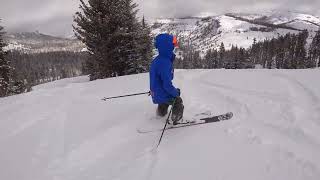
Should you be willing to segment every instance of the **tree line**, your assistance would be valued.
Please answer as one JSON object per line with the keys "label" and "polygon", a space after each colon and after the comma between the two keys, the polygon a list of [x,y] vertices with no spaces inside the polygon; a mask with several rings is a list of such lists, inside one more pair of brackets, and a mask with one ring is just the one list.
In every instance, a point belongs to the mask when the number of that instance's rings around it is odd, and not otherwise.
{"label": "tree line", "polygon": [[[3,39],[4,32],[2,26],[0,26],[0,97],[6,96],[7,95],[9,91],[10,81],[10,73],[12,69],[11,65],[10,67],[10,62],[5,58],[6,54],[6,53],[3,49],[6,45]],[[1,23],[1,18],[0,21]]]}
{"label": "tree line", "polygon": [[28,53],[13,50],[9,51],[5,51],[4,48],[7,44],[5,43],[3,38],[4,34],[3,28],[4,27],[0,26],[0,97],[2,97],[21,93],[31,91],[32,86],[60,79],[78,76],[86,73],[86,69],[83,68],[83,64],[84,64],[87,58],[87,54],[83,52],[72,52],[66,51],[56,52]]}
{"label": "tree line", "polygon": [[257,42],[255,38],[251,47],[247,49],[235,46],[232,46],[230,50],[226,50],[224,45],[222,42],[219,49],[209,49],[203,57],[201,56],[199,51],[195,51],[193,47],[189,45],[187,46],[182,46],[183,54],[182,52],[181,58],[176,59],[176,68],[189,69],[201,68],[208,69],[222,68],[233,69],[255,68],[257,66],[270,69],[274,68],[281,69],[298,69],[319,67],[320,51],[320,29],[314,36],[309,48],[307,48],[307,39],[309,35],[308,31],[305,30],[297,34],[288,34],[259,42]]}
{"label": "tree line", "polygon": [[14,50],[6,51],[5,52],[4,47],[8,45],[4,41],[4,36],[5,32],[3,31],[4,27],[0,26],[0,97],[23,93],[31,90],[33,86],[44,83],[60,79],[65,78],[73,77],[85,74],[86,70],[82,67],[87,58],[87,54],[83,52],[72,52],[68,51],[54,52],[28,53],[23,52]]}
{"label": "tree line", "polygon": [[65,78],[68,78],[83,75],[85,72],[83,68],[83,64],[87,57],[86,53],[80,52],[70,52],[66,51],[56,52],[31,53],[29,54],[18,51],[9,51],[6,56],[12,67],[11,77],[13,85],[11,89],[12,93],[21,93],[26,91],[30,91],[32,86]]}

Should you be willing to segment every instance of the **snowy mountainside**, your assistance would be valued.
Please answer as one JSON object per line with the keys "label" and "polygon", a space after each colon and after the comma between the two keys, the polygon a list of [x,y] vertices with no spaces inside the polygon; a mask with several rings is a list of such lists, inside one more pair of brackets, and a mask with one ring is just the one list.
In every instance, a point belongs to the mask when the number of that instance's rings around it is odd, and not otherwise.
{"label": "snowy mountainside", "polygon": [[80,52],[84,47],[84,45],[79,41],[75,39],[72,39],[56,37],[47,35],[37,32],[24,32],[22,33],[12,33],[6,34],[5,38],[8,45],[4,48],[7,50],[16,50],[28,53],[48,52],[57,51],[67,51]]}
{"label": "snowy mountainside", "polygon": [[216,114],[232,111],[235,116],[229,121],[207,125],[172,130],[165,132],[161,145],[157,151],[151,151],[158,141],[161,132],[148,134],[138,134],[136,129],[141,127],[162,128],[166,118],[156,118],[155,107],[148,96],[140,96],[117,99],[105,102],[100,99],[104,97],[148,91],[148,74],[133,75],[89,82],[87,77],[67,79],[37,86],[33,92],[0,99],[0,180],[107,180],[111,179],[124,180],[152,180],[175,179],[192,180],[196,179],[207,180],[217,179],[276,180],[318,180],[320,176],[320,84],[315,82],[320,73],[319,69],[310,69],[306,70],[176,70],[174,84],[181,89],[185,107],[185,117],[189,118],[198,113],[209,112]]}
{"label": "snowy mountainside", "polygon": [[226,49],[230,49],[233,44],[241,47],[248,48],[253,42],[254,37],[259,41],[266,39],[269,39],[290,33],[297,33],[305,29],[309,31],[311,39],[320,26],[320,18],[316,16],[305,14],[290,12],[280,12],[272,11],[270,12],[266,12],[259,14],[237,13],[230,13],[218,16],[213,16],[198,18],[197,17],[187,18],[157,19],[152,24],[152,32],[154,35],[165,32],[171,33],[179,36],[181,42],[186,45],[191,43],[195,49],[198,50],[203,54],[209,49],[218,49],[222,41],[225,45]]}

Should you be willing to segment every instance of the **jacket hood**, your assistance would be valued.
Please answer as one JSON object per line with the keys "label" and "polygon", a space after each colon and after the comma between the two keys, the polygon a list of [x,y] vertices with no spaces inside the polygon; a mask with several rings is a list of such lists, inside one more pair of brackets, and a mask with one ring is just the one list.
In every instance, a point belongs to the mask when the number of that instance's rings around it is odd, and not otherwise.
{"label": "jacket hood", "polygon": [[174,48],[173,39],[174,37],[172,35],[166,34],[161,34],[157,36],[155,42],[155,46],[158,50],[159,52],[159,56],[166,57],[172,59],[173,55]]}

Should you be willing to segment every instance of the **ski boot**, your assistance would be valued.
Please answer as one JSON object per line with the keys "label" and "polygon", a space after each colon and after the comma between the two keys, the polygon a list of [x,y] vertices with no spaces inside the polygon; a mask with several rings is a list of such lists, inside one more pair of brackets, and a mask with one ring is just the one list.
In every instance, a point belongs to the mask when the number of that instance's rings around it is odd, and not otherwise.
{"label": "ski boot", "polygon": [[176,115],[172,115],[171,120],[172,120],[172,124],[175,125],[176,125],[183,121],[183,119],[182,115],[178,116]]}

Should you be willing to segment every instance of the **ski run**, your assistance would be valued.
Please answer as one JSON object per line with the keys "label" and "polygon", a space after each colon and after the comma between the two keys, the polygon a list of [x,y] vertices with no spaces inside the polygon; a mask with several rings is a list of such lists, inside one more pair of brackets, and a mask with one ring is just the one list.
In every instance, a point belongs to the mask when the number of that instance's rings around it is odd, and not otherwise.
{"label": "ski run", "polygon": [[166,119],[155,117],[156,106],[152,104],[150,97],[146,95],[101,101],[102,97],[144,92],[149,90],[148,74],[135,75],[94,81],[89,82],[87,77],[72,78],[36,86],[32,92],[0,99],[0,180],[7,180],[197,180],[320,180],[320,69],[311,70],[176,70],[174,84],[181,89],[185,107],[185,118],[204,112],[216,115],[227,112],[233,112],[232,120],[184,128],[174,129],[165,132],[161,144],[157,150],[152,149],[158,142],[161,132],[143,134],[137,133],[137,128],[147,126],[153,129],[163,127]]}

